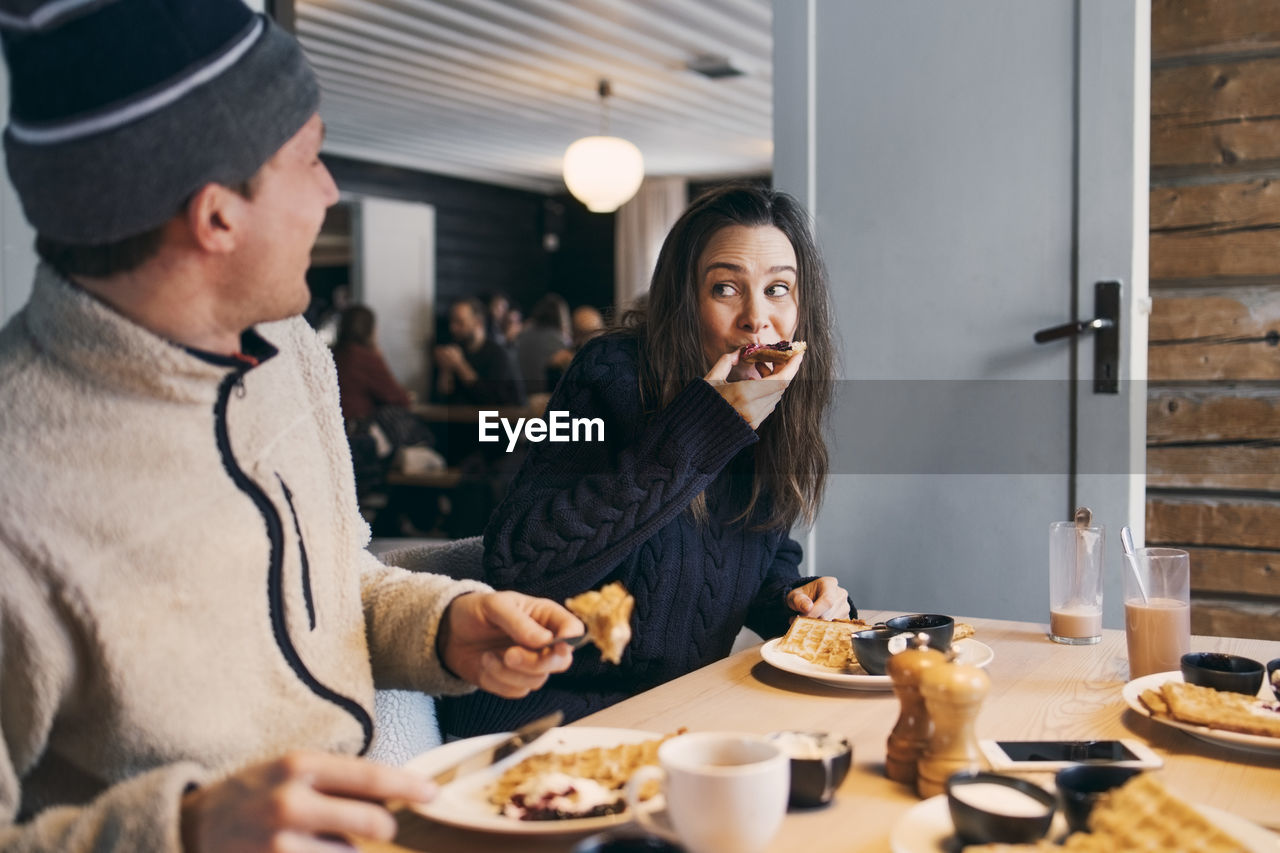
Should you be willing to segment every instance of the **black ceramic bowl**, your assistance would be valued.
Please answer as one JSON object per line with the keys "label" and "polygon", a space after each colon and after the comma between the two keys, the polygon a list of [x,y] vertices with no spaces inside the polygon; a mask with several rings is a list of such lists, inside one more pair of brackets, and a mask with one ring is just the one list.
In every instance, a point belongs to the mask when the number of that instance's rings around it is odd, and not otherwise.
{"label": "black ceramic bowl", "polygon": [[[1044,837],[1049,831],[1056,809],[1056,799],[1053,794],[1023,779],[986,772],[953,774],[946,782],[946,791],[951,818],[957,835],[964,844],[1008,843],[1013,844],[1032,843]],[[1013,790],[1001,792],[999,788]]]}
{"label": "black ceramic bowl", "polygon": [[1274,697],[1280,701],[1280,657],[1267,662],[1267,679]]}
{"label": "black ceramic bowl", "polygon": [[887,662],[892,653],[890,649],[890,640],[901,635],[903,631],[893,628],[879,627],[856,632],[852,636],[852,643],[858,662],[867,673],[874,675],[885,675]]}
{"label": "black ceramic bowl", "polygon": [[791,731],[777,731],[766,736],[789,755],[791,772],[789,804],[793,807],[808,808],[828,804],[834,797],[835,792],[845,779],[851,767],[853,754],[851,745],[847,739],[826,733]]}
{"label": "black ceramic bowl", "polygon": [[1245,657],[1213,652],[1186,653],[1181,659],[1181,672],[1186,682],[1223,691],[1237,692],[1252,696],[1257,695],[1262,684],[1264,672],[1263,664]]}
{"label": "black ceramic bowl", "polygon": [[892,618],[886,621],[887,626],[901,632],[913,634],[923,632],[928,634],[930,647],[945,652],[949,650],[952,643],[955,623],[952,617],[939,614],[911,614]]}
{"label": "black ceramic bowl", "polygon": [[1096,805],[1108,797],[1111,790],[1122,785],[1134,776],[1143,772],[1139,769],[1101,765],[1079,765],[1059,770],[1055,778],[1061,807],[1072,832],[1087,830],[1089,816]]}
{"label": "black ceramic bowl", "polygon": [[600,833],[585,838],[572,848],[572,853],[684,853],[683,847],[659,837],[645,833],[635,828],[624,828]]}

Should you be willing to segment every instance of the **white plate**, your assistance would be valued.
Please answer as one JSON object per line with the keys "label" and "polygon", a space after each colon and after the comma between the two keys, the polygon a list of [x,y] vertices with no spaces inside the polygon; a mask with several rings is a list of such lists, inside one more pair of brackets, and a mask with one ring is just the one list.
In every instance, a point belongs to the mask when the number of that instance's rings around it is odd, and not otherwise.
{"label": "white plate", "polygon": [[[591,727],[566,727],[551,730],[531,744],[489,768],[466,775],[442,787],[437,797],[430,803],[412,806],[419,814],[441,823],[474,830],[517,835],[560,835],[594,831],[630,821],[627,812],[590,818],[544,821],[523,821],[503,816],[487,799],[488,788],[510,766],[532,755],[548,752],[573,752],[596,746],[610,747],[625,743],[638,743],[663,736],[641,730]],[[484,747],[497,743],[511,733],[498,733],[448,743],[416,757],[405,765],[408,769],[428,776]]]}
{"label": "white plate", "polygon": [[1140,694],[1147,689],[1152,689],[1170,681],[1184,681],[1180,670],[1148,675],[1128,682],[1123,689],[1123,695],[1126,702],[1134,711],[1159,723],[1182,730],[1193,736],[1208,742],[1231,748],[1255,752],[1274,753],[1280,752],[1280,738],[1219,730],[1162,717],[1153,717],[1139,699]]}
{"label": "white plate", "polygon": [[[951,821],[946,795],[938,795],[915,805],[896,822],[891,832],[890,841],[892,853],[952,853],[957,849],[953,844],[954,829]],[[1248,853],[1277,853],[1280,849],[1280,838],[1267,830],[1245,819],[1209,806],[1197,805],[1196,809],[1216,826],[1243,843]],[[1060,812],[1054,819],[1049,837],[1059,837],[1067,826]]]}
{"label": "white plate", "polygon": [[[842,671],[820,666],[797,656],[778,650],[782,638],[776,638],[765,643],[760,650],[765,661],[776,668],[834,686],[852,690],[887,691],[892,689],[891,679],[886,675],[871,675],[857,667]],[[954,642],[953,647],[957,653],[957,662],[978,667],[985,667],[994,659],[994,652],[989,646],[971,637]]]}

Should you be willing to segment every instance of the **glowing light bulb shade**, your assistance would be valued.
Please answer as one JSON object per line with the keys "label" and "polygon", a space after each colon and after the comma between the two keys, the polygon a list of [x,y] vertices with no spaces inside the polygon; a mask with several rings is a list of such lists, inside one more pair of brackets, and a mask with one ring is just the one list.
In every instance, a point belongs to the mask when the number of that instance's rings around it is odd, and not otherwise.
{"label": "glowing light bulb shade", "polygon": [[644,174],[643,158],[639,149],[628,140],[609,136],[590,136],[576,140],[566,149],[563,165],[564,180],[570,192],[587,206],[590,211],[600,213],[612,212],[634,196],[641,184]]}

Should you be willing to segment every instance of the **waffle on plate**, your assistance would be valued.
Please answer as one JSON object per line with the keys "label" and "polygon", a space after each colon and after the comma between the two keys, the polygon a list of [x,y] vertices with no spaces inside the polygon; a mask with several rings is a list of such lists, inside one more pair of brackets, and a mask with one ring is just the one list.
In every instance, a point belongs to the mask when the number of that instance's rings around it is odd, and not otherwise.
{"label": "waffle on plate", "polygon": [[1239,733],[1280,738],[1280,714],[1275,703],[1268,703],[1259,698],[1176,681],[1171,681],[1142,692],[1139,698],[1153,716],[1169,718],[1185,723]]}
{"label": "waffle on plate", "polygon": [[793,621],[790,628],[778,646],[777,650],[798,656],[811,663],[834,669],[844,669],[857,663],[852,646],[852,634],[872,626],[861,620],[822,620],[798,615]]}
{"label": "waffle on plate", "polygon": [[[573,752],[546,752],[533,755],[508,768],[488,789],[488,799],[501,813],[518,820],[553,820],[592,817],[620,812],[625,808],[624,786],[636,770],[645,765],[656,764],[658,747],[666,740],[684,732],[683,728],[675,733],[637,743],[624,743],[608,747],[594,747]],[[641,799],[648,799],[658,793],[657,782],[642,789]]]}
{"label": "waffle on plate", "polygon": [[[789,630],[777,647],[779,651],[795,655],[813,664],[837,670],[844,670],[859,666],[852,644],[852,634],[874,626],[862,620],[823,620],[800,616],[794,619]],[[952,643],[975,635],[975,628],[968,623],[956,622]]]}

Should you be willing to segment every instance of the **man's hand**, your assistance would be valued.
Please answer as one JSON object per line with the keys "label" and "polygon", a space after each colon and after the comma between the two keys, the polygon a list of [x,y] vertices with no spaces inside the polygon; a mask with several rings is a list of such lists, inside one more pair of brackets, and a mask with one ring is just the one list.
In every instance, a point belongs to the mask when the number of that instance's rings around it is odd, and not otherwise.
{"label": "man's hand", "polygon": [[479,377],[475,370],[467,359],[463,349],[455,344],[436,346],[434,356],[439,367],[441,378],[447,376],[469,386],[478,381]]}
{"label": "man's hand", "polygon": [[704,378],[755,430],[772,413],[791,381],[796,375],[803,360],[803,354],[797,355],[781,366],[758,364],[746,365],[751,370],[745,374],[739,364],[740,349],[723,355]]}
{"label": "man's hand", "polygon": [[462,350],[457,344],[437,345],[433,351],[433,356],[437,364],[442,371],[457,372],[466,361]]}
{"label": "man's hand", "polygon": [[836,578],[828,576],[818,578],[788,593],[786,601],[788,607],[803,616],[822,619],[847,619],[850,615],[849,597]]}
{"label": "man's hand", "polygon": [[508,698],[520,698],[542,686],[549,674],[566,670],[572,662],[572,651],[564,643],[542,648],[557,638],[581,636],[585,628],[579,619],[556,602],[511,591],[488,593],[469,593],[453,599],[443,616],[438,647],[443,662],[453,673],[489,692]]}
{"label": "man's hand", "polygon": [[273,761],[250,766],[218,782],[185,794],[181,806],[181,833],[184,853],[279,853],[318,853],[352,849],[340,840],[340,835],[390,842],[396,834],[396,820],[382,804],[390,800],[428,802],[436,795],[436,786],[428,780],[398,768],[385,766],[354,757],[311,752],[295,752]]}

